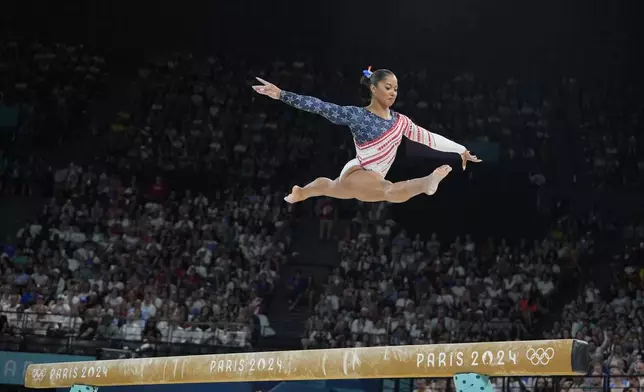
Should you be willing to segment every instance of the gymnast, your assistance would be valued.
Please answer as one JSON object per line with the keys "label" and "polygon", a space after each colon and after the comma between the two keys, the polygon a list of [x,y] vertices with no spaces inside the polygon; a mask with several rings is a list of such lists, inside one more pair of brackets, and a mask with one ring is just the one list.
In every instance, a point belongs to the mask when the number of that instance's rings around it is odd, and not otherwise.
{"label": "gymnast", "polygon": [[285,200],[290,203],[294,203],[318,196],[326,196],[339,199],[357,199],[364,202],[372,202],[385,201],[395,203],[404,202],[419,194],[433,195],[437,190],[439,184],[452,170],[449,165],[440,166],[429,176],[393,183],[384,179],[392,165],[403,136],[436,150],[440,151],[460,154],[464,171],[468,162],[482,162],[463,146],[414,124],[407,116],[390,110],[396,99],[398,88],[397,78],[390,70],[380,69],[372,72],[370,67],[363,71],[361,83],[368,87],[371,95],[371,102],[367,107],[342,106],[322,101],[313,97],[300,95],[283,90],[260,78],[256,78],[261,84],[252,87],[258,93],[286,103],[298,109],[321,115],[334,124],[348,126],[352,133],[356,150],[356,157],[348,162],[335,180],[321,177],[303,187],[295,186]]}

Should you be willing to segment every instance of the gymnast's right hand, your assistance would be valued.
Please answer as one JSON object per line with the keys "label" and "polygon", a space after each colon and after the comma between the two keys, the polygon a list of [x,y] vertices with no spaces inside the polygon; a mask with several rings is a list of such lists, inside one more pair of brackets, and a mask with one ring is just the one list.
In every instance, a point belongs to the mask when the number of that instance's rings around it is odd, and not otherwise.
{"label": "gymnast's right hand", "polygon": [[280,98],[281,90],[276,86],[258,77],[255,78],[263,85],[255,85],[251,87],[258,93],[262,95],[265,95],[269,97],[277,100]]}

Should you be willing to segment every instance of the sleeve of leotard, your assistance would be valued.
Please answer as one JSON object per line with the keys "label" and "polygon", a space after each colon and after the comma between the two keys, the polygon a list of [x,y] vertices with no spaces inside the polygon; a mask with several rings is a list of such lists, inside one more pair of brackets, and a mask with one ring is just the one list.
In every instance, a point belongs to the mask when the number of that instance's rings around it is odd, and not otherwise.
{"label": "sleeve of leotard", "polygon": [[334,124],[350,126],[357,121],[356,112],[356,106],[342,106],[323,101],[315,97],[300,95],[290,92],[282,90],[280,96],[280,101],[286,103],[295,108],[322,116]]}
{"label": "sleeve of leotard", "polygon": [[461,154],[467,151],[465,147],[438,134],[429,131],[413,123],[411,120],[407,119],[408,123],[404,131],[404,136],[415,142],[425,145],[433,149],[444,152],[456,153]]}

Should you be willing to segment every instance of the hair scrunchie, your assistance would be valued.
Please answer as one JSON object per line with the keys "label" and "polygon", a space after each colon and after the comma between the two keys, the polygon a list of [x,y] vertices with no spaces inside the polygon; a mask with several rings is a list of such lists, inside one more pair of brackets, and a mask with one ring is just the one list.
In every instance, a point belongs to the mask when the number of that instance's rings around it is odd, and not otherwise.
{"label": "hair scrunchie", "polygon": [[371,72],[372,66],[370,66],[365,70],[363,70],[363,74],[365,77],[370,78],[373,74],[372,70]]}

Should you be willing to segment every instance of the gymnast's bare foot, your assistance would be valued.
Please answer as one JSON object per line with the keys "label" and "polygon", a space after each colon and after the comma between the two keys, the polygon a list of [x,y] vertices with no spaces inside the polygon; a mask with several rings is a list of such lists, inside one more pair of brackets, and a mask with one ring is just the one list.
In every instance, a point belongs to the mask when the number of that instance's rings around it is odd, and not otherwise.
{"label": "gymnast's bare foot", "polygon": [[428,177],[429,181],[428,188],[426,193],[429,195],[433,195],[437,190],[439,184],[453,169],[448,165],[443,165],[434,170],[434,172]]}
{"label": "gymnast's bare foot", "polygon": [[303,196],[302,188],[298,186],[293,186],[292,191],[289,195],[284,198],[285,201],[292,204],[303,200]]}

